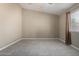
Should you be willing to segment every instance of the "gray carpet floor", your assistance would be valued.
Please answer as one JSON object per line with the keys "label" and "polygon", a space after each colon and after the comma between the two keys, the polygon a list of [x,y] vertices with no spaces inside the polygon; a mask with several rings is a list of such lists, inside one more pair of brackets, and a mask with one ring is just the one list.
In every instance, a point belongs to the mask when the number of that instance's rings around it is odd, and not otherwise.
{"label": "gray carpet floor", "polygon": [[51,40],[47,39],[49,40],[45,39],[47,40],[22,40],[15,44],[10,46],[7,48],[1,51],[0,52],[0,56],[79,56],[79,51],[76,50],[70,46],[65,45],[65,44],[58,40],[53,39]]}

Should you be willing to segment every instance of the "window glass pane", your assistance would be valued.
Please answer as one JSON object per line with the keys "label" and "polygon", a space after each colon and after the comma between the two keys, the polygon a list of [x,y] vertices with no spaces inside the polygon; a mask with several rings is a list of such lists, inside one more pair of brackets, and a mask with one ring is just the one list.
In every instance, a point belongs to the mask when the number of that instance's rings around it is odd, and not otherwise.
{"label": "window glass pane", "polygon": [[75,31],[79,31],[79,11],[75,11],[75,12],[71,14],[71,30]]}

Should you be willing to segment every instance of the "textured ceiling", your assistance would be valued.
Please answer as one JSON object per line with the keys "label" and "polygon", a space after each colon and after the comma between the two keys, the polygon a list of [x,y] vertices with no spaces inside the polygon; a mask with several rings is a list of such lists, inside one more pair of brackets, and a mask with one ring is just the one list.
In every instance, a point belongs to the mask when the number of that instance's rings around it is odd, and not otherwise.
{"label": "textured ceiling", "polygon": [[58,15],[65,11],[65,10],[69,8],[73,5],[75,4],[73,3],[20,3],[21,7],[23,8],[32,10],[37,11],[48,13]]}

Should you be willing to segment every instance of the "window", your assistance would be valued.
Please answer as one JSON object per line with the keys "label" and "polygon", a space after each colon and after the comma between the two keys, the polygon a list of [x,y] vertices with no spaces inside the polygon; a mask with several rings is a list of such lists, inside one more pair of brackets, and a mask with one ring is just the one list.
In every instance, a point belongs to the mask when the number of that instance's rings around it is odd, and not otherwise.
{"label": "window", "polygon": [[71,13],[71,31],[79,31],[79,10],[74,11],[76,12]]}

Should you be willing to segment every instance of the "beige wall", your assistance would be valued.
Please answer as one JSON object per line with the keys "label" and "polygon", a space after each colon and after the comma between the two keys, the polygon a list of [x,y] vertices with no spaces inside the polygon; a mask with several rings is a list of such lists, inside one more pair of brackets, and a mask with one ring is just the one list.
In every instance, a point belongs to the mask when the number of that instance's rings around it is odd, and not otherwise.
{"label": "beige wall", "polygon": [[66,22],[66,14],[64,12],[59,18],[59,35],[60,39],[65,40],[65,28],[66,24],[65,26]]}
{"label": "beige wall", "polygon": [[22,17],[23,21],[22,24],[23,22],[22,26],[23,30],[22,31],[23,33],[22,34],[23,36],[21,37],[26,38],[57,38],[59,33],[58,32],[58,20],[59,22],[58,17],[59,16],[47,14],[45,13],[37,12],[29,10],[29,11],[24,9],[22,10],[23,12],[23,19]]}
{"label": "beige wall", "polygon": [[[21,38],[21,36],[24,38],[56,38],[60,37],[60,38],[65,40],[65,26],[66,18],[65,11],[64,13],[59,16],[61,17],[55,16],[57,15],[52,15],[44,13],[32,11],[25,10],[23,9],[22,11],[21,7],[16,4],[0,4],[0,47],[6,46],[5,45],[10,43],[11,42],[12,42]],[[78,44],[79,40],[79,32],[72,32],[72,44],[78,47],[79,47],[79,42]],[[70,10],[74,10],[74,8],[77,8],[79,5],[79,4],[76,5],[77,7],[74,6],[73,8],[70,8]],[[22,35],[21,32],[21,28],[22,30]]]}
{"label": "beige wall", "polygon": [[8,4],[4,3],[6,4],[0,4],[0,47],[2,47],[6,45],[7,44],[8,44],[13,41],[17,40],[21,38],[21,15],[22,17],[21,13],[21,9],[18,5],[14,4]]}
{"label": "beige wall", "polygon": [[72,34],[72,38],[71,36],[72,40],[72,44],[78,47],[79,49],[79,32],[71,32]]}

